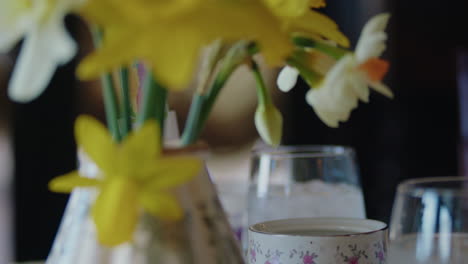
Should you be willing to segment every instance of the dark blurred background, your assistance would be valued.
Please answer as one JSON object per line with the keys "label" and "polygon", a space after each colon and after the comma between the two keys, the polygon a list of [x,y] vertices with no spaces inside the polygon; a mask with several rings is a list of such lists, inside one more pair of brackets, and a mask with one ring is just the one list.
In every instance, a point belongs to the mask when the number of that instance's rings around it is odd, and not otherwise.
{"label": "dark blurred background", "polygon": [[[359,161],[368,217],[388,221],[397,183],[406,178],[462,175],[466,164],[468,132],[468,25],[466,17],[468,10],[468,1],[404,0],[329,0],[326,11],[338,23],[354,44],[362,27],[369,17],[385,10],[393,13],[389,29],[390,40],[385,57],[393,63],[386,81],[395,93],[395,99],[389,100],[373,93],[369,104],[362,104],[352,114],[350,120],[338,129],[327,128],[317,117],[303,99],[308,88],[303,82],[290,93],[282,96],[282,111],[286,117],[284,144],[332,144],[349,145],[356,149]],[[102,118],[99,93],[94,86],[79,84],[74,77],[75,61],[59,69],[49,88],[38,100],[26,105],[10,103],[6,98],[5,84],[14,62],[14,52],[8,56],[0,57],[0,79],[1,93],[0,116],[2,165],[0,175],[5,187],[12,182],[13,208],[2,204],[2,221],[6,223],[12,219],[5,215],[13,211],[14,231],[5,230],[5,237],[14,239],[15,259],[20,260],[44,259],[48,253],[60,220],[68,196],[49,193],[47,183],[52,177],[73,170],[76,165],[72,126],[76,116],[81,113],[92,113]],[[255,138],[252,124],[248,123],[249,132],[236,131],[243,137],[220,132],[213,127],[204,133],[218,145],[225,141],[236,146]],[[88,42],[79,22],[74,19],[68,19],[69,30],[82,42]],[[250,120],[255,104],[246,118],[237,120]],[[8,197],[8,188],[2,188],[2,195]]]}

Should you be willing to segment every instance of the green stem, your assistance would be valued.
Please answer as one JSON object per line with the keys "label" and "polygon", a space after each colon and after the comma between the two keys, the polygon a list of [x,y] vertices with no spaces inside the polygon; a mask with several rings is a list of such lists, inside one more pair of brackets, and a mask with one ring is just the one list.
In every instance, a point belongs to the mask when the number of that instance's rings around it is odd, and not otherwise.
{"label": "green stem", "polygon": [[338,47],[327,44],[323,42],[314,41],[314,40],[302,37],[293,37],[293,42],[298,46],[308,48],[314,48],[324,53],[337,60],[345,55],[350,52],[349,51]]}
{"label": "green stem", "polygon": [[118,122],[119,116],[117,100],[117,97],[115,92],[113,80],[111,74],[105,73],[101,78],[102,85],[103,91],[103,95],[106,117],[107,123],[110,131],[114,139],[118,142],[120,142],[122,138],[120,134]]}
{"label": "green stem", "polygon": [[272,100],[270,95],[265,84],[264,80],[258,65],[252,58],[250,62],[250,67],[255,79],[256,83],[258,101],[259,105],[264,105],[271,104]]}
{"label": "green stem", "polygon": [[231,74],[232,74],[233,70],[223,73],[219,72],[215,79],[210,88],[210,92],[206,95],[200,94],[195,94],[192,101],[186,127],[184,129],[182,136],[182,145],[185,146],[192,144],[197,140],[203,129],[206,123],[211,112],[215,102],[221,90],[225,85]]}
{"label": "green stem", "polygon": [[206,123],[210,113],[219,94],[229,78],[237,67],[242,64],[249,55],[248,50],[248,43],[244,42],[240,42],[234,45],[233,45],[224,58],[219,71],[210,86],[207,94],[195,93],[194,97],[193,97],[188,118],[182,136],[182,145],[185,146],[192,144],[197,140],[203,129]]}
{"label": "green stem", "polygon": [[[120,134],[118,122],[119,116],[117,98],[115,90],[115,86],[111,74],[107,73],[102,75],[101,80],[103,92],[103,97],[105,109],[106,117],[107,124],[112,135],[115,141],[120,142],[122,138]],[[94,27],[92,29],[93,42],[95,47],[99,47],[101,42],[102,36],[101,32],[98,28]]]}
{"label": "green stem", "polygon": [[184,130],[184,132],[182,135],[182,145],[186,146],[192,144],[197,140],[199,136],[201,123],[200,121],[202,114],[202,109],[204,104],[206,100],[206,95],[196,94],[193,96],[192,101],[190,108],[189,113]]}
{"label": "green stem", "polygon": [[164,122],[166,114],[166,110],[167,90],[163,87],[155,80],[149,71],[146,75],[144,83],[143,101],[140,112],[137,119],[137,124],[142,125],[146,121],[150,119],[155,119],[158,123],[160,127],[161,131],[161,137],[163,137],[164,126]]}
{"label": "green stem", "polygon": [[220,72],[216,77],[210,89],[210,91],[204,100],[204,102],[201,113],[201,123],[199,126],[200,128],[203,127],[208,118],[209,115],[214,105],[219,94],[231,75],[234,70],[235,69],[231,69],[225,72]]}
{"label": "green stem", "polygon": [[132,122],[131,118],[132,112],[132,108],[130,99],[129,84],[129,71],[127,67],[124,67],[120,69],[119,73],[121,88],[122,103],[121,107],[121,111],[123,119],[122,120],[122,124],[121,128],[122,136],[125,137],[129,134],[132,129]]}
{"label": "green stem", "polygon": [[309,69],[305,66],[297,59],[293,57],[291,57],[287,59],[287,63],[297,69],[302,77],[307,83],[311,88],[313,88],[319,84],[322,79],[322,76],[318,73]]}

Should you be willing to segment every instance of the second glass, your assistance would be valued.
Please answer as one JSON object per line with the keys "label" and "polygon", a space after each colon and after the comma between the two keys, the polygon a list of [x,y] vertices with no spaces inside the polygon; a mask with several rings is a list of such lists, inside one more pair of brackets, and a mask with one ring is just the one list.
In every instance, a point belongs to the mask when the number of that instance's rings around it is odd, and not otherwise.
{"label": "second glass", "polygon": [[261,148],[254,151],[252,158],[249,190],[248,195],[248,227],[260,222],[288,218],[311,217],[340,217],[365,218],[365,210],[363,196],[360,185],[359,175],[354,152],[351,148],[339,146],[298,146],[296,147]]}
{"label": "second glass", "polygon": [[409,264],[424,263],[438,264],[467,263],[468,255],[468,179],[461,177],[441,177],[433,178],[411,179],[399,184],[393,209],[390,230],[390,259],[391,263]]}

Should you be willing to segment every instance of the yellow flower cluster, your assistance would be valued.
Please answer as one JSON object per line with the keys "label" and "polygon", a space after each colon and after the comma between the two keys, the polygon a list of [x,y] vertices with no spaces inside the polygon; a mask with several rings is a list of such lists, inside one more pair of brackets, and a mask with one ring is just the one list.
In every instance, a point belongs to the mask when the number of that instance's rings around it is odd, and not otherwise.
{"label": "yellow flower cluster", "polygon": [[155,77],[165,85],[173,89],[182,88],[192,79],[201,48],[218,39],[228,42],[240,40],[250,40],[257,44],[269,65],[281,66],[294,48],[290,40],[292,32],[332,40],[344,46],[348,46],[348,40],[338,29],[337,25],[332,20],[309,8],[323,6],[324,1],[296,0],[174,0],[169,2],[160,0],[94,0],[86,3],[79,12],[91,23],[97,25],[105,31],[102,46],[84,60],[78,70],[79,76],[84,79],[94,78],[103,73],[138,60],[142,60],[149,64]]}

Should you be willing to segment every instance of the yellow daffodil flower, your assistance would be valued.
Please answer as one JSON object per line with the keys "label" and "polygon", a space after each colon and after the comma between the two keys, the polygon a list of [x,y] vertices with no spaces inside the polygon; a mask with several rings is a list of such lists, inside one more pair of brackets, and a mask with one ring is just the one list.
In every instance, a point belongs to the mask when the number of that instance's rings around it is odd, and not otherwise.
{"label": "yellow daffodil flower", "polygon": [[385,43],[387,36],[384,31],[388,22],[390,15],[385,13],[373,17],[365,26],[356,47],[355,54],[346,55],[335,64],[325,78],[320,86],[312,89],[307,93],[306,98],[307,102],[311,105],[316,113],[324,123],[331,127],[338,127],[340,121],[346,121],[349,117],[351,111],[357,107],[359,99],[368,103],[369,92],[369,86],[378,92],[392,99],[393,94],[389,88],[381,82],[387,71],[388,71],[389,63],[379,58],[385,49]]}
{"label": "yellow daffodil flower", "polygon": [[76,171],[53,179],[49,185],[50,189],[57,192],[69,192],[76,187],[94,187],[100,190],[92,210],[92,217],[95,223],[99,240],[103,245],[112,246],[131,240],[140,214],[142,209],[157,217],[170,220],[177,219],[182,216],[182,211],[175,197],[171,195],[169,189],[188,181],[201,169],[202,164],[199,159],[191,157],[162,157],[159,127],[155,121],[148,121],[138,130],[129,136],[120,144],[115,143],[105,127],[95,119],[87,116],[80,116],[77,120],[75,126],[75,136],[78,144],[82,149],[97,166],[100,172],[96,179],[87,178]]}
{"label": "yellow daffodil flower", "polygon": [[[280,21],[258,0],[242,0],[230,1],[210,0],[196,1],[182,0],[174,1],[182,6],[186,2],[190,2],[190,8],[174,7],[172,12],[151,16],[154,12],[151,5],[138,7],[147,1],[105,0],[88,1],[82,12],[88,19],[104,29],[104,36],[102,46],[83,61],[78,70],[78,75],[83,79],[95,78],[101,73],[111,70],[118,66],[128,64],[138,59],[144,60],[150,65],[156,78],[163,84],[173,89],[184,88],[192,78],[201,48],[218,39],[226,41],[248,40],[257,42],[266,60],[269,65],[280,65],[292,50],[292,45],[287,34],[281,30]],[[110,11],[109,6],[115,8]]]}
{"label": "yellow daffodil flower", "polygon": [[77,48],[73,40],[68,34],[64,25],[64,17],[72,10],[82,4],[86,0],[2,0],[0,3],[0,53],[5,53],[12,49],[17,42],[24,37],[24,42],[13,73],[9,83],[8,93],[11,99],[18,102],[27,102],[34,99],[41,94],[47,86],[55,71],[57,66],[67,63],[75,55]]}
{"label": "yellow daffodil flower", "polygon": [[302,16],[311,8],[319,8],[325,6],[325,0],[263,0],[265,4],[269,6],[275,14],[281,17],[289,17],[289,18]]}
{"label": "yellow daffodil flower", "polygon": [[338,26],[333,20],[322,14],[310,8],[319,8],[325,6],[325,0],[262,0],[282,22],[283,28],[292,33],[296,33],[313,38],[324,38],[331,40],[344,47],[349,47],[349,41],[345,35],[339,31]]}
{"label": "yellow daffodil flower", "polygon": [[290,19],[287,23],[287,30],[293,33],[296,33],[308,37],[317,39],[318,37],[327,39],[332,41],[343,47],[349,47],[349,40],[343,33],[339,31],[338,25],[330,18],[316,11],[312,10],[307,12],[302,16],[296,18]]}

